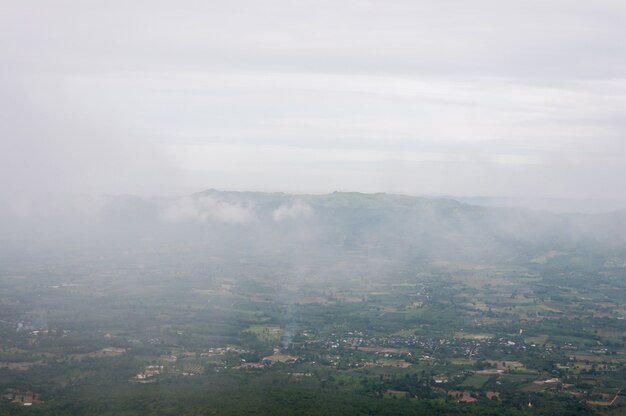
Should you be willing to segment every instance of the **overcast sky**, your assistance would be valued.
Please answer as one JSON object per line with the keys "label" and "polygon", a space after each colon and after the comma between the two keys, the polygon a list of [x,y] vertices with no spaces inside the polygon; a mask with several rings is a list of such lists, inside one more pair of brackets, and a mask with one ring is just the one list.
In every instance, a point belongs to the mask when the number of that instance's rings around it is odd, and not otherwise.
{"label": "overcast sky", "polygon": [[626,198],[626,1],[532,0],[399,0],[113,1],[0,1],[0,193],[11,198],[27,194],[90,193],[183,194],[208,188],[298,192],[352,191],[535,197]]}

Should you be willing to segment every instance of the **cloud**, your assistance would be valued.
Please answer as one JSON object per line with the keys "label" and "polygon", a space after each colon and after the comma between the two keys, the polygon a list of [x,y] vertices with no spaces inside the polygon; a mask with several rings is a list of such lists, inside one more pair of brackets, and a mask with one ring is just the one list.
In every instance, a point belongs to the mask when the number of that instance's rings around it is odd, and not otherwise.
{"label": "cloud", "polygon": [[253,221],[255,217],[253,207],[249,204],[241,202],[229,203],[231,202],[221,201],[211,197],[203,197],[197,198],[185,197],[169,201],[162,208],[160,214],[161,219],[167,222],[175,223],[188,222],[204,222],[213,221],[222,223],[241,224],[245,224]]}
{"label": "cloud", "polygon": [[444,0],[386,2],[381,0],[255,1],[210,2],[183,0],[179,3],[111,0],[96,3],[72,0],[53,2],[6,2],[0,8],[0,54],[5,58],[0,69],[0,198],[21,198],[24,193],[156,194],[181,195],[208,188],[326,193],[338,189],[378,192],[583,197],[626,197],[620,178],[626,176],[625,125],[622,114],[626,104],[626,50],[624,46],[626,1],[610,0],[598,3],[564,0],[512,2]]}
{"label": "cloud", "polygon": [[310,217],[313,213],[313,209],[311,206],[300,200],[296,200],[290,205],[284,204],[280,206],[280,207],[273,211],[272,216],[274,221],[279,222],[287,220],[292,220],[298,218],[306,218]]}

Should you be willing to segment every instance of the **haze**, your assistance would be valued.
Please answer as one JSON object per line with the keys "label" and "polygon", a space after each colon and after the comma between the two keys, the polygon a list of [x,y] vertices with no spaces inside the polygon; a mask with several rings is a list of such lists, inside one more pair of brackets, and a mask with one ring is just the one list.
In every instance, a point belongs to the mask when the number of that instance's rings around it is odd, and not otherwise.
{"label": "haze", "polygon": [[231,0],[0,1],[0,416],[371,415],[626,416],[626,0],[530,0],[517,2],[497,0]]}
{"label": "haze", "polygon": [[214,2],[116,1],[2,2],[0,17],[0,188],[4,199],[16,206],[43,196],[122,194],[182,195],[208,188],[321,193],[337,190],[433,195],[620,200],[626,197],[621,181],[626,177],[626,128],[623,115],[626,102],[626,5],[620,1],[529,1],[521,3],[494,1],[351,1]]}

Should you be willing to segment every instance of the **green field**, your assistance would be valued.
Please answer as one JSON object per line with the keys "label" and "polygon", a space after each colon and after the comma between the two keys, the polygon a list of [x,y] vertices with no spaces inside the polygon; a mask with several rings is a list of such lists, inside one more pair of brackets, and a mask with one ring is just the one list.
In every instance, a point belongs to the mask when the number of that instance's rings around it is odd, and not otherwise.
{"label": "green field", "polygon": [[248,327],[244,332],[249,332],[255,334],[259,340],[261,340],[265,342],[278,343],[281,339],[283,331],[279,326],[273,325],[266,325],[256,324]]}
{"label": "green field", "polygon": [[460,385],[461,387],[473,389],[477,390],[483,387],[483,386],[492,376],[488,375],[484,375],[473,375],[464,380]]}

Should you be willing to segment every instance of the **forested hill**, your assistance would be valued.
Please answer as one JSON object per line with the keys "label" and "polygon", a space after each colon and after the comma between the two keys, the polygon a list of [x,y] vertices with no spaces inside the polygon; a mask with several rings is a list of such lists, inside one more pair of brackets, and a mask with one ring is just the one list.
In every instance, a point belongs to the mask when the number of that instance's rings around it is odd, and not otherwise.
{"label": "forested hill", "polygon": [[418,258],[483,260],[488,261],[524,257],[533,258],[544,253],[582,251],[591,255],[620,256],[626,246],[626,212],[620,211],[604,214],[559,214],[522,208],[501,208],[474,206],[450,199],[417,197],[381,193],[373,194],[338,192],[321,195],[293,195],[281,193],[231,192],[208,190],[187,196],[174,198],[148,198],[133,196],[114,196],[74,204],[65,209],[40,213],[17,214],[6,208],[0,211],[6,237],[30,247],[77,248],[122,248],[128,246],[164,247],[186,243],[191,251],[208,247],[279,253],[285,250],[329,251],[333,252],[360,251],[378,255],[408,256]]}

